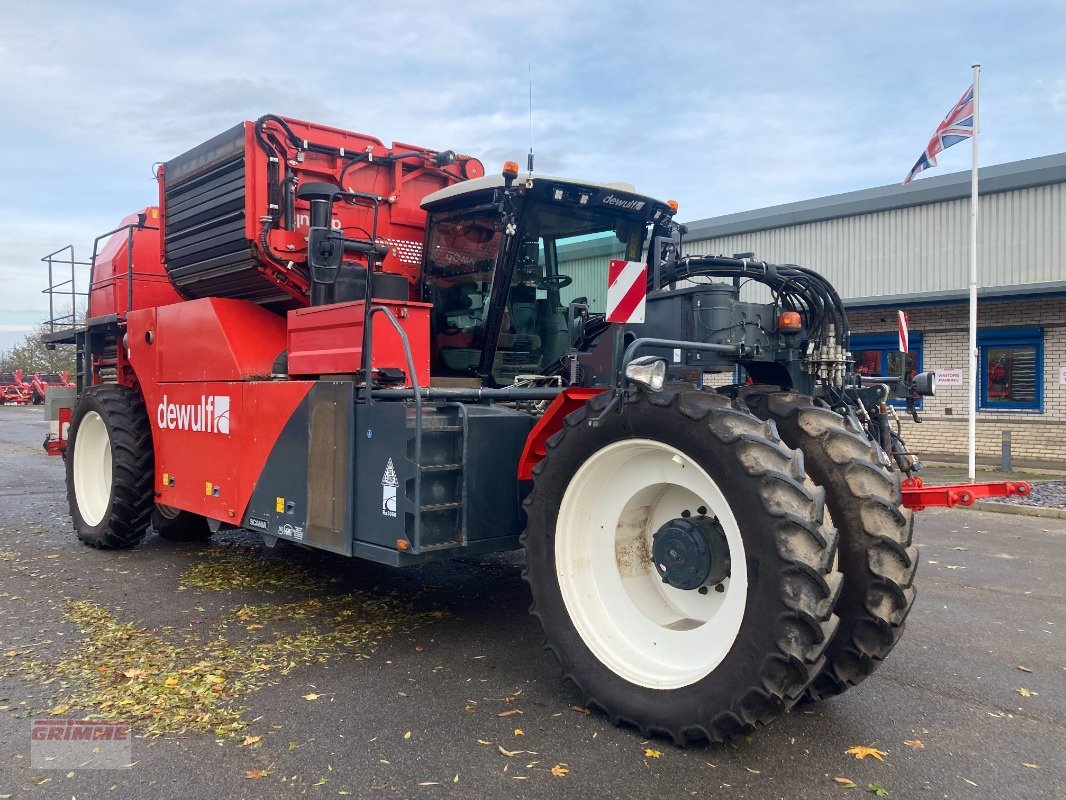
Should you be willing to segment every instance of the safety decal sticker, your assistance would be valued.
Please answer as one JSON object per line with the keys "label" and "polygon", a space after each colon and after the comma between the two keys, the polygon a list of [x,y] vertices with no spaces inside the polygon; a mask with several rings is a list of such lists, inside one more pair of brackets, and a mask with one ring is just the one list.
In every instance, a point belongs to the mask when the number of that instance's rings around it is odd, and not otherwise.
{"label": "safety decal sticker", "polygon": [[394,467],[393,460],[389,457],[382,479],[383,494],[382,505],[382,515],[390,517],[397,517],[397,496],[398,478]]}

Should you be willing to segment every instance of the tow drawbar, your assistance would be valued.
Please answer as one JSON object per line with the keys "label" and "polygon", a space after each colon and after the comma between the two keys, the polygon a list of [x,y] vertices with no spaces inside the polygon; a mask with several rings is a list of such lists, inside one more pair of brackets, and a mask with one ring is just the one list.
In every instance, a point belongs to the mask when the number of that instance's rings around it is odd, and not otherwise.
{"label": "tow drawbar", "polygon": [[977,498],[996,497],[1027,496],[1031,491],[1031,487],[1028,483],[1011,481],[953,485],[925,486],[920,478],[908,477],[902,483],[903,505],[915,511],[920,511],[928,507],[939,506],[946,507],[971,506]]}

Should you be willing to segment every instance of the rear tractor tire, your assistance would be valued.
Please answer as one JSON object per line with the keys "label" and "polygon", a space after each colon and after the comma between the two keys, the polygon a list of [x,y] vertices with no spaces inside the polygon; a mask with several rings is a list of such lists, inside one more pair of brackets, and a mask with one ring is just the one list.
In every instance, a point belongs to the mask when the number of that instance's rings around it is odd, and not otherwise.
{"label": "rear tractor tire", "polygon": [[740,404],[761,419],[774,421],[783,442],[803,453],[808,476],[824,490],[832,522],[839,533],[839,567],[845,582],[836,610],[841,622],[837,635],[827,650],[825,666],[807,691],[808,700],[821,700],[841,693],[870,676],[898,642],[916,595],[912,584],[918,561],[918,549],[912,546],[913,514],[903,507],[899,473],[892,470],[877,445],[832,410],[815,405],[810,397],[794,392],[758,392],[741,394]]}
{"label": "rear tractor tire", "polygon": [[169,541],[180,542],[191,542],[207,540],[212,534],[206,518],[201,515],[163,505],[156,504],[151,515],[151,526],[161,538]]}
{"label": "rear tractor tire", "polygon": [[80,540],[90,546],[103,549],[129,548],[140,541],[146,533],[153,505],[153,450],[150,426],[143,400],[136,391],[114,384],[102,384],[90,388],[80,398],[72,416],[65,462],[68,502],[75,529]]}
{"label": "rear tractor tire", "polygon": [[613,723],[635,726],[646,736],[665,736],[677,743],[726,740],[773,720],[799,700],[820,669],[837,624],[833,611],[842,580],[834,570],[836,533],[823,522],[823,492],[806,478],[802,457],[782,444],[772,424],[764,423],[715,394],[672,387],[658,394],[637,393],[593,427],[587,423],[605,409],[611,394],[600,395],[567,417],[563,428],[548,441],[548,455],[534,470],[534,490],[526,502],[528,526],[523,536],[533,608],[546,634],[546,647],[555,654],[585,705],[606,715]]}

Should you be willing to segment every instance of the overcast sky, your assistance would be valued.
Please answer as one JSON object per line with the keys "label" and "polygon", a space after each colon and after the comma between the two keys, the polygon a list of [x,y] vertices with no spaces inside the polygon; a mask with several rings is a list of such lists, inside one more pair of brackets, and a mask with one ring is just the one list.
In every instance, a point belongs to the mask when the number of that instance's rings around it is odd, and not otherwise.
{"label": "overcast sky", "polygon": [[[347,2],[33,2],[0,0],[0,162],[0,347],[16,339],[47,310],[40,256],[70,243],[87,258],[94,237],[157,198],[151,168],[245,119],[276,113],[352,129],[378,137],[477,155],[491,171],[508,158],[524,163],[530,144],[528,71],[533,79],[532,132],[537,171],[594,180],[631,182],[646,194],[680,201],[680,218],[687,221],[902,181],[939,122],[970,83],[972,62],[981,61],[982,164],[993,164],[1066,151],[1066,1],[1032,2],[612,2]],[[970,168],[970,147],[964,144],[944,152],[931,176]]]}

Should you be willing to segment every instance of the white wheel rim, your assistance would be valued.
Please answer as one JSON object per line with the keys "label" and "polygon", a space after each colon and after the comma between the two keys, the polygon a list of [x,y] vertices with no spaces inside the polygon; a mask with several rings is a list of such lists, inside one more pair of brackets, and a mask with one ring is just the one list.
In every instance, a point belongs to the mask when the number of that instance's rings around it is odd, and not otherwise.
{"label": "white wheel rim", "polygon": [[73,456],[73,469],[75,496],[79,512],[87,525],[94,526],[99,524],[106,513],[110,500],[113,473],[112,468],[112,453],[109,435],[102,417],[96,411],[88,411],[82,419],[77,432]]}
{"label": "white wheel rim", "polygon": [[[561,593],[570,617],[582,639],[601,663],[629,682],[652,689],[676,689],[695,683],[714,671],[733,647],[745,614],[747,574],[743,542],[736,519],[718,485],[693,459],[667,444],[640,438],[613,443],[592,455],[575,474],[562,499],[556,528],[555,563]],[[729,548],[732,574],[722,582],[725,591],[680,590],[663,583],[651,560],[652,537],[661,526],[688,511],[695,516],[701,506],[722,525]]]}

